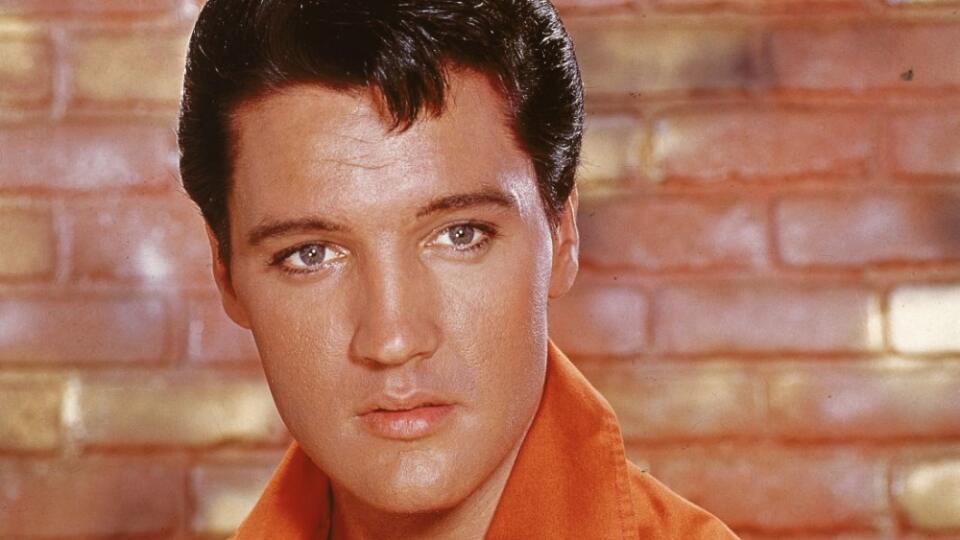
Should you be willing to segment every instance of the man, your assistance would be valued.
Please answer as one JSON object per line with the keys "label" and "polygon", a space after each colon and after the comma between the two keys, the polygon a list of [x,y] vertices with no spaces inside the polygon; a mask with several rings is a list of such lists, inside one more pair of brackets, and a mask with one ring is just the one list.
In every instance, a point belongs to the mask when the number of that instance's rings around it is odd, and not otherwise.
{"label": "man", "polygon": [[608,406],[547,337],[546,305],[571,287],[578,271],[577,196],[574,180],[581,138],[582,89],[572,46],[553,8],[544,0],[209,0],[202,11],[190,44],[179,129],[183,183],[207,221],[216,279],[229,317],[253,332],[278,410],[295,440],[263,495],[238,532],[237,538],[429,539],[452,538],[734,538],[714,517],[678,498],[626,460],[617,422]]}

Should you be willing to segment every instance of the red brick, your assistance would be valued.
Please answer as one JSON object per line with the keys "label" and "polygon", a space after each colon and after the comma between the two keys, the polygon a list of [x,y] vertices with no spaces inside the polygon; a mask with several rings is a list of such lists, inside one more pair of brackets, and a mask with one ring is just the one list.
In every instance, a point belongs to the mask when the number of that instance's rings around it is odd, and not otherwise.
{"label": "red brick", "polygon": [[749,268],[763,265],[767,254],[765,206],[757,202],[725,195],[698,198],[643,195],[631,198],[617,197],[594,202],[585,201],[581,206],[579,221],[582,245],[581,258],[587,265],[608,268],[636,268],[651,271],[669,271]]}
{"label": "red brick", "polygon": [[725,365],[713,364],[690,366],[620,362],[585,362],[578,366],[615,409],[625,438],[632,440],[683,440],[758,435],[763,429],[763,388],[758,380],[745,370]]}
{"label": "red brick", "polygon": [[770,403],[771,425],[781,437],[796,439],[828,439],[832,440],[906,438],[944,438],[960,436],[960,364],[935,365],[890,359],[870,366],[788,366],[773,376],[770,385]]}
{"label": "red brick", "polygon": [[178,186],[178,157],[174,132],[169,125],[144,123],[140,124],[126,123],[87,122],[56,125],[7,125],[0,128],[0,144],[6,155],[17,156],[17,159],[0,160],[0,189],[57,189],[86,190],[142,187],[171,189]]}
{"label": "red brick", "polygon": [[229,443],[279,443],[284,441],[286,434],[265,381],[260,377],[180,373],[161,376],[120,375],[83,379],[78,408],[79,423],[82,427],[80,439],[85,445],[99,447],[198,447]]}
{"label": "red brick", "polygon": [[933,461],[910,463],[896,469],[894,484],[894,496],[910,524],[915,528],[926,531],[944,533],[960,531],[960,459],[955,457],[951,459],[941,459]]}
{"label": "red brick", "polygon": [[809,13],[812,6],[819,9],[858,7],[871,2],[871,0],[651,0],[657,7],[664,10],[681,11],[694,11],[722,9],[742,12],[785,13],[801,15]]}
{"label": "red brick", "polygon": [[72,212],[71,229],[75,272],[84,279],[132,281],[154,284],[209,283],[213,280],[210,265],[210,252],[200,212],[184,197],[178,195],[170,198],[112,198],[92,204],[78,205]]}
{"label": "red brick", "polygon": [[191,479],[193,497],[198,503],[191,521],[192,530],[203,535],[229,536],[246,516],[260,496],[275,467],[271,465],[253,466],[249,465],[245,466],[216,464],[207,464],[194,469]]}
{"label": "red brick", "polygon": [[779,283],[715,282],[666,287],[655,296],[655,350],[673,353],[776,352],[821,353],[877,350],[882,343],[882,322],[877,295],[855,286],[809,283]]}
{"label": "red brick", "polygon": [[580,165],[577,175],[577,184],[583,189],[602,182],[615,182],[631,178],[639,172],[641,158],[646,141],[646,134],[642,123],[628,116],[588,116],[585,123]]}
{"label": "red brick", "polygon": [[764,532],[793,531],[814,532],[818,530],[855,529],[871,529],[887,509],[887,493],[885,464],[877,458],[858,450],[781,449],[761,446],[711,448],[688,447],[671,451],[662,451],[650,457],[653,475],[687,498],[714,513],[732,527]]}
{"label": "red brick", "polygon": [[188,353],[191,360],[198,362],[219,364],[224,363],[250,364],[259,362],[259,355],[250,331],[235,324],[225,313],[218,296],[212,295],[193,297],[189,302],[189,320],[190,327]]}
{"label": "red brick", "polygon": [[960,285],[948,283],[930,285],[918,284],[905,285],[894,290],[889,296],[889,332],[891,345],[894,350],[908,354],[939,354],[960,352],[960,332],[956,323],[960,318]]}
{"label": "red brick", "polygon": [[571,356],[592,355],[626,355],[643,350],[647,344],[646,329],[648,317],[648,302],[644,292],[631,287],[613,284],[579,281],[567,295],[551,301],[548,308],[550,336],[563,351]]}
{"label": "red brick", "polygon": [[184,473],[179,465],[164,460],[123,459],[95,459],[33,462],[6,460],[0,463],[0,538],[50,538],[129,537],[134,535],[171,534],[177,529],[179,517],[184,510],[185,488]]}
{"label": "red brick", "polygon": [[24,377],[7,375],[0,376],[0,451],[29,452],[49,451],[58,448],[61,442],[61,410],[63,394],[63,381],[56,377]]}
{"label": "red brick", "polygon": [[897,118],[891,124],[891,140],[895,173],[906,176],[960,176],[960,114],[941,111],[904,115]]}
{"label": "red brick", "polygon": [[0,299],[0,362],[32,363],[159,362],[167,356],[169,335],[168,308],[162,300],[135,297],[120,298],[85,296],[69,298],[7,297]]}
{"label": "red brick", "polygon": [[49,205],[22,198],[0,199],[0,279],[21,280],[51,278],[56,268],[58,259],[58,245],[52,212]]}
{"label": "red brick", "polygon": [[41,0],[0,0],[0,12],[36,15],[90,15],[113,14],[155,14],[174,11],[190,4],[189,0]]}
{"label": "red brick", "polygon": [[52,48],[46,39],[36,36],[9,35],[0,33],[0,106],[5,105],[28,108],[42,106],[48,104],[52,97],[53,69]]}
{"label": "red brick", "polygon": [[799,266],[860,266],[874,264],[941,262],[960,259],[960,235],[956,234],[957,217],[960,213],[960,192],[930,192],[920,194],[896,193],[859,195],[825,194],[793,197],[779,202],[776,211],[777,236],[781,257],[787,264]]}
{"label": "red brick", "polygon": [[886,3],[893,6],[902,6],[906,8],[915,7],[940,7],[957,6],[960,2],[957,0],[886,0]]}
{"label": "red brick", "polygon": [[960,26],[943,24],[905,25],[898,26],[880,25],[836,26],[812,28],[788,28],[773,32],[769,41],[771,61],[774,67],[775,84],[785,88],[820,90],[844,90],[854,92],[875,89],[957,88],[960,84],[960,67],[955,56],[956,44],[960,42]]}
{"label": "red brick", "polygon": [[553,0],[551,3],[562,13],[579,10],[596,10],[606,8],[630,6],[631,0]]}
{"label": "red brick", "polygon": [[189,34],[186,28],[152,28],[147,30],[135,28],[125,32],[106,32],[102,31],[81,33],[76,36],[69,61],[72,67],[72,84],[71,93],[75,104],[79,106],[89,105],[128,106],[142,105],[175,108],[179,100]]}
{"label": "red brick", "polygon": [[689,93],[693,91],[730,91],[756,86],[764,77],[753,49],[755,37],[749,28],[715,28],[651,27],[611,20],[583,21],[568,21],[568,26],[575,44],[586,90],[592,96],[608,94],[630,95],[664,93]]}
{"label": "red brick", "polygon": [[861,114],[835,111],[808,112],[795,110],[770,111],[733,110],[721,112],[693,112],[669,114],[657,120],[654,129],[653,157],[654,167],[653,176],[669,179],[707,181],[791,178],[813,176],[844,177],[864,175],[874,150],[874,129],[870,121]]}
{"label": "red brick", "polygon": [[[740,540],[890,540],[890,536],[884,533],[843,532],[833,531],[834,532],[789,534],[779,533],[770,534],[748,533],[739,534]],[[904,536],[898,536],[898,540],[920,540]]]}

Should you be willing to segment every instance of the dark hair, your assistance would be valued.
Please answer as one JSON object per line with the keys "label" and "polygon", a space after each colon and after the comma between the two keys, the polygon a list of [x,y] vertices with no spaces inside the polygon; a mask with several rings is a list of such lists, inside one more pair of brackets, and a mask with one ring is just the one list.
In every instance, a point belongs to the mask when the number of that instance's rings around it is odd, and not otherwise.
{"label": "dark hair", "polygon": [[226,200],[230,187],[231,165],[230,116],[239,104],[294,84],[315,83],[343,91],[365,87],[377,88],[393,121],[393,129],[405,130],[422,114],[438,115],[443,113],[448,73],[452,67],[471,68],[492,76],[506,100],[515,138],[534,163],[542,204],[553,226],[572,189],[580,151],[583,111],[582,85],[571,42],[553,6],[546,0],[208,0],[200,13],[189,44],[178,131],[182,182],[220,242],[220,258],[229,263],[229,223]]}

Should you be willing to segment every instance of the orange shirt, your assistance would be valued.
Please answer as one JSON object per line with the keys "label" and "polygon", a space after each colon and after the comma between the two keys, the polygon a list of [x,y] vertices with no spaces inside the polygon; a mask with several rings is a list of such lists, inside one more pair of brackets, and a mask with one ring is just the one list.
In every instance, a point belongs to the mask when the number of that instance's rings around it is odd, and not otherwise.
{"label": "orange shirt", "polygon": [[[714,516],[684,500],[627,460],[618,423],[610,406],[554,344],[550,341],[546,379],[542,401],[519,452],[487,534],[488,539],[650,539],[731,540],[737,537]],[[329,481],[294,442],[290,447],[257,504],[237,532],[236,540],[287,539],[317,540],[328,538],[330,524],[331,498]]]}

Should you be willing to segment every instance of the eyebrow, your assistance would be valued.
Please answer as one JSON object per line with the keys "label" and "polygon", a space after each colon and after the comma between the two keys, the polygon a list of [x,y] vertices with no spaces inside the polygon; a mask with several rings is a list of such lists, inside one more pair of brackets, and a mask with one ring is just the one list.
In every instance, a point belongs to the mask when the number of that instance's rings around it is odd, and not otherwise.
{"label": "eyebrow", "polygon": [[433,200],[418,210],[415,216],[419,219],[431,214],[446,211],[485,205],[499,206],[508,209],[517,208],[513,197],[498,189],[487,187],[474,192],[446,196]]}
{"label": "eyebrow", "polygon": [[[517,206],[512,196],[498,189],[487,187],[477,191],[446,196],[435,199],[418,209],[415,215],[418,220],[429,215],[441,212],[486,205],[491,205],[514,210]],[[290,234],[319,231],[332,232],[342,232],[347,230],[345,226],[317,217],[306,217],[286,220],[264,221],[247,234],[248,245],[255,246],[270,238],[275,238]]]}

